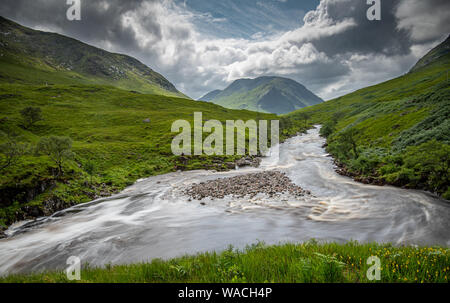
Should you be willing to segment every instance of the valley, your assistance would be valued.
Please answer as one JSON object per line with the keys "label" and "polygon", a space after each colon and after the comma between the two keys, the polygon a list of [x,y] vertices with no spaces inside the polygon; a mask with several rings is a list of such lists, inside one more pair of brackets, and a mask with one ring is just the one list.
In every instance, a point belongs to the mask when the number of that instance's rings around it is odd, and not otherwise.
{"label": "valley", "polygon": [[[63,272],[68,256],[79,256],[92,267],[83,268],[84,282],[366,282],[364,261],[374,250],[385,263],[383,282],[413,281],[446,282],[449,262],[450,177],[450,83],[447,76],[450,68],[450,37],[434,48],[407,73],[399,77],[325,102],[301,84],[291,79],[272,76],[237,80],[223,90],[215,90],[196,101],[181,92],[163,76],[132,57],[108,52],[62,35],[32,30],[0,16],[0,282],[68,282]],[[273,154],[263,157],[250,144],[251,130],[237,131],[231,141],[215,141],[214,150],[223,151],[228,143],[233,143],[233,153],[211,153],[212,144],[197,151],[194,141],[205,142],[210,132],[204,130],[203,122],[211,119],[225,126],[227,121],[279,121],[279,135],[271,138]],[[183,121],[189,139],[187,148],[174,153],[173,143],[179,133],[175,121]],[[420,273],[417,266],[403,267],[409,254],[427,266]],[[427,274],[435,265],[446,270],[431,276]],[[214,134],[224,134],[224,128],[216,127]],[[403,271],[398,270],[397,256]]]}

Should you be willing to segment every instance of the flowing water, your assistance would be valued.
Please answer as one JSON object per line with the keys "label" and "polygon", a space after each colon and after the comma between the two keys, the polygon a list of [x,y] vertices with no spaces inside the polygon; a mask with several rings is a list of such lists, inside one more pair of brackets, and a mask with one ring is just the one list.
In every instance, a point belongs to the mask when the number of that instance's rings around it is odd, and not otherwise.
{"label": "flowing water", "polygon": [[[49,217],[30,222],[24,222],[11,227],[7,232],[10,237],[0,241],[0,274],[67,268],[66,261],[70,256],[79,256],[81,260],[95,266],[146,261],[156,258],[169,258],[203,251],[222,250],[231,244],[237,248],[260,241],[270,244],[305,241],[314,238],[318,240],[343,242],[348,240],[388,242],[396,244],[424,244],[450,246],[450,203],[424,192],[386,186],[382,187],[361,184],[339,175],[335,172],[332,159],[321,146],[326,142],[319,136],[317,127],[304,135],[292,138],[280,145],[279,161],[274,157],[265,158],[259,168],[248,168],[227,172],[193,171],[172,173],[141,180],[121,193],[111,197],[76,206]],[[226,197],[222,200],[203,199],[204,205],[183,195],[183,189],[190,184],[208,180],[273,169],[285,172],[296,184],[309,191],[313,195],[296,198],[285,195],[273,199],[260,195],[250,199]]]}

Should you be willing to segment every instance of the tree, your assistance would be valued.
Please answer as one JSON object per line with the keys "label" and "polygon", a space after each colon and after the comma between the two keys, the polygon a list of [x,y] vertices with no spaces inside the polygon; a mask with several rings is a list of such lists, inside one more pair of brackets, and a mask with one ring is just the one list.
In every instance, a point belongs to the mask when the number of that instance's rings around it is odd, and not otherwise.
{"label": "tree", "polygon": [[299,113],[296,117],[297,118],[304,121],[304,125],[306,129],[307,127],[307,123],[310,118],[310,115],[306,113],[302,112],[303,113]]}
{"label": "tree", "polygon": [[72,147],[72,140],[68,137],[64,137],[53,136],[49,137],[42,138],[39,142],[37,146],[37,152],[45,155],[49,156],[51,160],[55,162],[58,167],[58,177],[63,173],[63,167],[64,161],[72,159],[74,157],[74,153],[71,151]]}
{"label": "tree", "polygon": [[37,122],[43,120],[42,116],[42,112],[40,108],[38,107],[26,107],[20,112],[23,118],[24,122],[24,127],[27,129],[33,125]]}
{"label": "tree", "polygon": [[18,143],[15,136],[12,132],[5,133],[1,132],[1,135],[6,137],[6,142],[1,144],[0,145],[0,171],[1,171],[16,164],[20,159],[24,155],[28,152],[29,148],[28,144]]}
{"label": "tree", "polygon": [[320,135],[326,138],[328,138],[335,130],[335,124],[330,120],[326,122],[325,123],[320,130]]}
{"label": "tree", "polygon": [[28,150],[28,146],[25,144],[19,143],[13,140],[10,140],[0,145],[0,171],[4,171],[3,170],[16,164],[20,159],[26,152]]}
{"label": "tree", "polygon": [[357,129],[355,128],[351,128],[340,134],[339,140],[340,142],[344,147],[344,149],[347,145],[353,152],[356,160],[359,156],[357,149],[357,145],[356,138],[359,134],[361,132]]}

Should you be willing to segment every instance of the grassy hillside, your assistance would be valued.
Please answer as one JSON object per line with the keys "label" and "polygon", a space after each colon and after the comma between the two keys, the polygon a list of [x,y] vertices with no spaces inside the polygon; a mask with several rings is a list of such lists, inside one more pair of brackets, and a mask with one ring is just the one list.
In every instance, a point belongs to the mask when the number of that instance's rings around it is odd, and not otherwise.
{"label": "grassy hillside", "polygon": [[241,79],[234,82],[223,91],[217,90],[210,92],[199,100],[211,102],[228,108],[241,109],[245,109],[262,112],[280,114],[288,113],[300,108],[317,104],[324,101],[316,96],[302,85],[293,80],[279,77],[260,77],[255,79]]}
{"label": "grassy hillside", "polygon": [[109,85],[129,90],[133,90],[145,93],[188,98],[178,91],[169,81],[134,58],[124,55],[111,53],[88,45],[74,39],[57,34],[33,30],[22,26],[0,16],[0,83],[13,83],[41,85],[46,84],[82,84]]}
{"label": "grassy hillside", "polygon": [[342,172],[364,182],[382,184],[387,183],[399,186],[424,189],[443,195],[446,199],[450,199],[450,90],[450,81],[446,78],[450,67],[449,39],[439,46],[439,56],[434,56],[436,48],[426,58],[435,58],[431,60],[420,60],[428,64],[419,64],[409,73],[398,78],[370,87],[362,89],[345,96],[289,114],[284,119],[292,120],[305,115],[310,116],[310,123],[323,123],[322,134],[328,138],[328,150],[342,167]]}
{"label": "grassy hillside", "polygon": [[[250,246],[243,250],[235,250],[231,248],[221,253],[205,253],[165,261],[157,259],[149,263],[126,265],[108,265],[103,268],[93,268],[85,265],[81,272],[81,281],[73,281],[81,283],[245,283],[348,283],[368,283],[372,282],[393,283],[448,283],[450,266],[450,251],[444,248],[436,247],[394,247],[388,244],[359,244],[355,242],[344,244],[317,244],[314,240],[301,244],[287,244],[276,246],[266,246],[262,243]],[[14,275],[0,278],[0,283],[69,283],[65,272],[54,271],[29,275]],[[365,263],[371,255],[381,258],[380,281],[368,280],[367,273],[372,264]]]}
{"label": "grassy hillside", "polygon": [[[172,121],[183,119],[193,122],[193,112],[202,112],[204,121],[212,119],[224,120],[274,119],[274,115],[226,109],[214,104],[179,98],[142,94],[105,86],[65,85],[40,86],[13,84],[0,84],[0,145],[9,140],[7,134],[19,143],[28,143],[31,147],[28,153],[21,157],[17,164],[2,170],[0,177],[0,224],[5,226],[19,219],[51,214],[56,210],[115,192],[131,184],[139,178],[178,170],[206,168],[213,169],[224,169],[233,165],[230,163],[238,158],[232,157],[207,156],[175,157],[172,153],[170,145],[175,134],[171,132]],[[42,137],[67,136],[73,140],[74,159],[64,162],[64,175],[58,177],[56,171],[57,165],[47,156],[35,154],[34,150]],[[43,120],[26,129],[20,111],[29,106],[41,108]]]}
{"label": "grassy hillside", "polygon": [[435,62],[439,62],[439,60],[450,52],[450,35],[445,41],[436,47],[431,50],[431,51],[418,61],[416,65],[411,69],[411,73],[412,72],[416,71],[423,67],[431,64]]}

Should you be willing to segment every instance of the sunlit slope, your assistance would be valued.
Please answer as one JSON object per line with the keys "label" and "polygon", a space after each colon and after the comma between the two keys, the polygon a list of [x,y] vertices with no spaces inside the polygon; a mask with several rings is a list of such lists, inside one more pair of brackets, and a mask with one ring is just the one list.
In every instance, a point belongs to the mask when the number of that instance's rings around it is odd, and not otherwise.
{"label": "sunlit slope", "polygon": [[[73,140],[74,159],[66,161],[62,178],[55,176],[55,164],[47,156],[37,155],[32,152],[22,157],[17,164],[1,172],[0,179],[0,226],[10,224],[14,221],[30,215],[30,210],[39,215],[50,214],[54,205],[62,207],[90,200],[100,195],[104,195],[123,188],[139,178],[183,169],[224,169],[239,157],[213,156],[192,156],[182,160],[171,152],[171,141],[177,133],[171,133],[172,122],[181,119],[193,122],[195,112],[203,112],[203,121],[215,119],[225,123],[225,120],[276,119],[275,115],[264,114],[247,111],[226,109],[214,104],[173,97],[142,94],[104,86],[68,85],[38,86],[11,84],[0,84],[0,144],[7,141],[6,133],[13,133],[16,141],[30,144],[33,149],[42,137],[55,136],[67,136]],[[41,107],[43,119],[28,129],[24,129],[20,111],[27,106]],[[95,169],[93,179],[85,172],[88,161],[92,163]]]}
{"label": "sunlit slope", "polygon": [[[450,199],[449,182],[450,154],[449,150],[450,136],[450,81],[447,76],[450,66],[449,38],[428,54],[408,73],[395,79],[373,86],[365,88],[339,98],[289,114],[286,119],[295,120],[305,113],[309,114],[311,123],[319,123],[324,125],[324,135],[328,137],[328,151],[349,171],[350,175],[357,175],[361,179],[368,182],[374,178],[376,182],[425,189],[441,194]],[[363,176],[370,176],[369,180]]]}
{"label": "sunlit slope", "polygon": [[41,84],[86,84],[109,85],[128,90],[133,90],[145,93],[181,97],[187,97],[176,89],[174,85],[162,76],[132,57],[120,54],[111,53],[62,35],[33,30],[22,26],[0,16],[0,83]]}
{"label": "sunlit slope", "polygon": [[[351,126],[359,127],[363,133],[364,141],[368,143],[373,142],[378,146],[390,146],[399,136],[403,132],[413,127],[430,116],[432,111],[439,111],[444,119],[444,110],[448,110],[450,102],[448,98],[450,80],[447,80],[447,73],[450,69],[450,52],[438,60],[407,74],[392,80],[373,86],[362,89],[348,95],[291,113],[286,117],[294,117],[300,113],[307,113],[311,115],[313,121],[317,123],[324,123],[338,113],[340,117],[338,127],[340,129]],[[440,124],[431,123],[428,128],[444,127]],[[448,118],[441,121],[445,126],[448,133]],[[448,137],[440,139],[448,141]]]}

